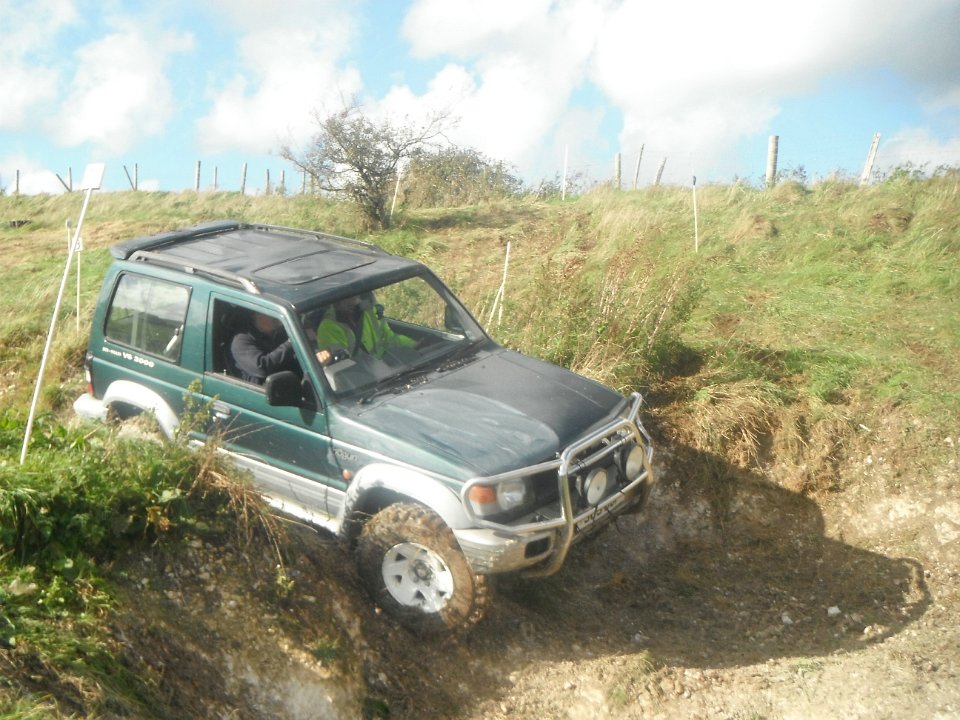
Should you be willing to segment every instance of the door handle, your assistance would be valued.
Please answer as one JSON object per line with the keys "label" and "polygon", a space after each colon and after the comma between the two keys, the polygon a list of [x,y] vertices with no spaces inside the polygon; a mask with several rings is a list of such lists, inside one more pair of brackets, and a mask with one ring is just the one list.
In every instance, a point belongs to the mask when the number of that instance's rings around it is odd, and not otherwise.
{"label": "door handle", "polygon": [[215,420],[221,420],[228,419],[231,414],[231,409],[229,405],[220,401],[215,401],[212,405],[212,412]]}

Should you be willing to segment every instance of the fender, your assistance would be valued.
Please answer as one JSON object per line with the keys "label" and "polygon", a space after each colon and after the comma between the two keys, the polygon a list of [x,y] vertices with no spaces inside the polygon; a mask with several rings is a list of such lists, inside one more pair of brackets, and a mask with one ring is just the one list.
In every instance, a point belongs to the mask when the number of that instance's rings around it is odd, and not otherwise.
{"label": "fender", "polygon": [[138,408],[144,412],[152,412],[165,435],[172,440],[179,424],[179,420],[176,414],[163,397],[154,391],[140,384],[126,380],[117,380],[110,384],[105,393],[102,402],[105,408],[120,403]]}
{"label": "fender", "polygon": [[361,469],[356,475],[350,485],[338,514],[337,524],[343,533],[350,524],[346,521],[358,507],[362,508],[364,496],[371,492],[383,490],[408,498],[425,506],[436,512],[451,529],[459,529],[473,526],[463,509],[459,495],[452,489],[435,478],[411,468],[383,463],[373,463]]}

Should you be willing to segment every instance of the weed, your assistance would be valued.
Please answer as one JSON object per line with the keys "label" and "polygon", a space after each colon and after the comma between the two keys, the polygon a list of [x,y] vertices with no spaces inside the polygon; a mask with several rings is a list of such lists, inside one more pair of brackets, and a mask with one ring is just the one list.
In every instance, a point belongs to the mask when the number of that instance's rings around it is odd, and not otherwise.
{"label": "weed", "polygon": [[621,658],[607,684],[606,696],[612,708],[617,709],[623,709],[646,689],[652,686],[656,677],[657,666],[649,654],[644,651]]}
{"label": "weed", "polygon": [[314,645],[311,651],[314,657],[321,662],[325,664],[335,662],[341,657],[342,652],[338,640],[322,640]]}

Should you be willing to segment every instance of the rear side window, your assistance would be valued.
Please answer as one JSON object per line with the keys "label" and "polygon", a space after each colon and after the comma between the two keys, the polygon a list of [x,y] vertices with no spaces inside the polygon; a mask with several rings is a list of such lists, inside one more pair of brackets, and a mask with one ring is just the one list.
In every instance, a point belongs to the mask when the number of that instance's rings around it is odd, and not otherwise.
{"label": "rear side window", "polygon": [[179,358],[181,341],[190,293],[187,287],[163,280],[127,273],[121,276],[117,284],[106,322],[106,335],[111,340],[149,354],[175,361]]}

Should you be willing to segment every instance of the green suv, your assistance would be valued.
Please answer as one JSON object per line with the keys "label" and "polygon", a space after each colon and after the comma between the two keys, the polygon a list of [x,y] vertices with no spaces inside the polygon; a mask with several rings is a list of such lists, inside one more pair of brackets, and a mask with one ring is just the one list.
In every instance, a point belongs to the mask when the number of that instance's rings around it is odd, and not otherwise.
{"label": "green suv", "polygon": [[426,266],[360,241],[306,230],[220,221],[116,244],[96,309],[85,364],[87,391],[73,405],[79,416],[102,419],[152,413],[165,433],[173,435],[190,394],[211,412],[207,425],[194,431],[197,442],[209,438],[252,474],[256,487],[276,509],[336,533],[355,549],[360,573],[375,602],[415,630],[427,632],[463,627],[479,620],[489,600],[488,576],[510,572],[547,576],[560,568],[573,544],[622,514],[641,510],[653,483],[651,439],[639,419],[641,396],[624,397],[602,385],[557,366],[505,349],[494,342],[455,296]]}

